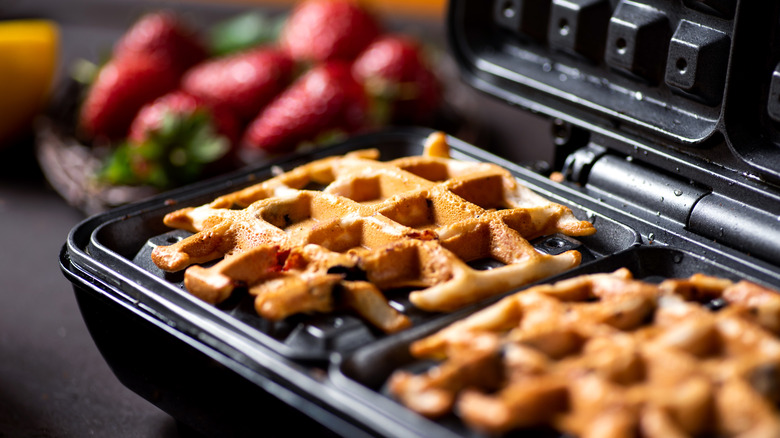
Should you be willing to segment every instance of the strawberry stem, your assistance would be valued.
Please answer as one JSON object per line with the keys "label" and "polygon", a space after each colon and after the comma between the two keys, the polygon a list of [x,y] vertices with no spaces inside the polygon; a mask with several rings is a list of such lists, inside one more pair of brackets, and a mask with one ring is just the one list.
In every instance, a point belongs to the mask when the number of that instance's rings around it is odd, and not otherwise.
{"label": "strawberry stem", "polygon": [[217,134],[213,126],[211,115],[205,111],[196,111],[187,115],[167,113],[163,116],[160,126],[151,132],[146,141],[138,143],[128,141],[119,145],[108,158],[99,176],[101,180],[113,185],[149,185],[164,189],[194,181],[202,176],[208,164],[217,161],[226,155],[230,149],[230,141],[223,136]]}
{"label": "strawberry stem", "polygon": [[209,45],[212,56],[222,56],[265,44],[270,44],[276,41],[287,16],[273,17],[257,11],[250,11],[214,25],[209,34]]}

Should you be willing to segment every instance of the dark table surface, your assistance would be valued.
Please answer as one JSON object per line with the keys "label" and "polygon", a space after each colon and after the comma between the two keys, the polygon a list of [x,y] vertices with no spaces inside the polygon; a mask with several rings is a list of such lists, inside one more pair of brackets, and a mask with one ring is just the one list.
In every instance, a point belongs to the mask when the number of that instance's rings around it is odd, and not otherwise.
{"label": "dark table surface", "polygon": [[70,282],[59,271],[58,254],[70,229],[84,218],[83,214],[66,204],[48,185],[38,169],[30,139],[23,139],[1,151],[0,168],[0,265],[0,413],[0,437],[174,437],[179,435],[175,420],[122,385],[113,374],[95,346],[81,317]]}

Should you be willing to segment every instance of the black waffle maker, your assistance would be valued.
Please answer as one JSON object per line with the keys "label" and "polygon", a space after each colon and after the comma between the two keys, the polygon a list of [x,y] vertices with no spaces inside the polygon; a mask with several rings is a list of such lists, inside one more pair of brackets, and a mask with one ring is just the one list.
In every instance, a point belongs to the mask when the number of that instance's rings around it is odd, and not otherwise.
{"label": "black waffle maker", "polygon": [[[700,272],[732,279],[746,279],[780,290],[780,60],[780,2],[734,0],[453,0],[448,7],[448,35],[453,55],[467,84],[512,105],[548,118],[555,129],[555,153],[562,184],[451,137],[454,158],[494,162],[510,170],[524,184],[548,198],[571,207],[578,217],[591,220],[599,231],[593,236],[577,239],[553,235],[532,242],[540,252],[555,253],[577,248],[583,255],[582,265],[546,281],[626,267],[638,278],[653,282]],[[73,286],[83,317],[101,353],[123,384],[176,418],[189,429],[211,436],[311,433],[350,436],[478,436],[453,416],[432,422],[408,410],[389,397],[383,386],[394,369],[415,366],[408,352],[409,343],[496,300],[488,300],[452,314],[434,314],[413,310],[403,294],[391,297],[394,306],[405,309],[415,327],[394,335],[382,335],[351,314],[301,315],[274,324],[257,316],[246,300],[238,299],[217,307],[203,303],[183,290],[181,274],[164,274],[150,262],[151,247],[174,242],[187,234],[164,227],[161,217],[174,209],[199,204],[272,175],[271,164],[190,186],[86,219],[71,231],[60,255],[61,268]],[[383,160],[420,153],[428,128],[393,129],[355,137],[339,145],[272,164],[286,170],[314,159],[367,147],[379,148]],[[551,431],[519,431],[519,435],[557,436]]]}

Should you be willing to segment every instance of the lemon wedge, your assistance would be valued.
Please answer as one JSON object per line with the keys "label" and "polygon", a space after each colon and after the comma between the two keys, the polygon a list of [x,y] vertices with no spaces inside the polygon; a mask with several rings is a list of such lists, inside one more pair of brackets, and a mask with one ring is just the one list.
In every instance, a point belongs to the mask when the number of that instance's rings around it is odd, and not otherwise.
{"label": "lemon wedge", "polygon": [[59,51],[59,29],[55,22],[45,20],[20,20],[0,21],[0,144],[27,128],[34,117],[42,107],[49,94],[57,67]]}

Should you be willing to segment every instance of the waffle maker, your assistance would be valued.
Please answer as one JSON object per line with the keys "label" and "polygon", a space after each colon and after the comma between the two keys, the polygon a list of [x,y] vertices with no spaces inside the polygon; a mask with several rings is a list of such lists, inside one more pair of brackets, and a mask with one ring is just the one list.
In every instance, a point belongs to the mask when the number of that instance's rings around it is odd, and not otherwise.
{"label": "waffle maker", "polygon": [[[451,137],[454,158],[495,162],[511,171],[522,183],[552,200],[571,207],[578,217],[590,219],[599,231],[586,239],[549,236],[532,242],[539,251],[554,253],[577,248],[583,255],[582,265],[547,281],[628,267],[636,278],[654,281],[701,272],[733,279],[743,278],[780,290],[780,62],[779,3],[732,0],[492,0],[453,0],[448,7],[447,25],[452,54],[466,83],[513,106],[550,118],[555,131],[555,158],[564,181],[560,183]],[[170,414],[189,429],[211,436],[311,433],[351,436],[478,436],[453,416],[431,422],[390,399],[383,385],[395,369],[415,366],[407,350],[410,343],[497,300],[491,299],[449,315],[409,311],[415,327],[393,335],[381,335],[350,314],[296,316],[275,324],[261,319],[240,299],[215,307],[199,301],[182,289],[182,274],[164,274],[149,261],[152,246],[176,241],[185,235],[164,226],[161,217],[174,209],[203,203],[273,174],[270,164],[193,185],[86,219],[71,231],[59,257],[63,273],[71,281],[87,327],[106,361],[124,385]],[[383,160],[420,153],[429,129],[407,128],[362,135],[336,146],[272,163],[286,170],[317,158],[367,147],[379,148]],[[517,431],[521,436],[559,436],[553,431]],[[406,306],[403,296],[395,304]]]}

